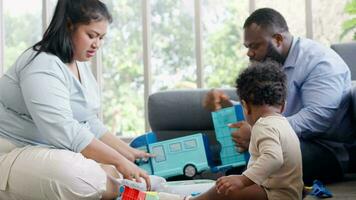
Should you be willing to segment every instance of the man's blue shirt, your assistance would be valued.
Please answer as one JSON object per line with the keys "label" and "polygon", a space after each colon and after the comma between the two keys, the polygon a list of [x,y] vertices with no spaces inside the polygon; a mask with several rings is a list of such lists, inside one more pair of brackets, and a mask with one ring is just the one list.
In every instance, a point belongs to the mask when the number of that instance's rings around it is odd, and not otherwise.
{"label": "man's blue shirt", "polygon": [[347,140],[347,135],[351,133],[351,121],[348,114],[350,100],[351,80],[350,70],[343,60],[333,50],[311,40],[302,38],[294,38],[286,60],[283,66],[284,71],[287,76],[287,92],[286,108],[284,114],[299,137],[319,137],[326,138],[333,141],[338,140]]}

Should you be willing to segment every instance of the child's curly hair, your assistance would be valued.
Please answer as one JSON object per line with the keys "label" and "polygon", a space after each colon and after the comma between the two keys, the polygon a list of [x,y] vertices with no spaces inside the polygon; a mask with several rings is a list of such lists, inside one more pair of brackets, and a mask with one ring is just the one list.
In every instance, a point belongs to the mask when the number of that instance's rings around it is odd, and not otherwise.
{"label": "child's curly hair", "polygon": [[237,93],[240,99],[245,101],[246,103],[250,103],[254,105],[265,105],[265,104],[273,106],[282,105],[284,104],[286,97],[286,76],[282,70],[281,64],[273,61],[266,61],[264,62],[254,62],[240,74],[236,81]]}

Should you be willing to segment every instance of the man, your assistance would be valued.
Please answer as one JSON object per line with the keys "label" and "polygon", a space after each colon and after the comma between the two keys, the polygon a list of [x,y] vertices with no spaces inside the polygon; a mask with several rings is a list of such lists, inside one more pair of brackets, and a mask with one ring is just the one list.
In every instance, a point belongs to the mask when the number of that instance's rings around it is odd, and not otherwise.
{"label": "man", "polygon": [[[263,8],[255,11],[247,18],[244,24],[244,44],[248,49],[247,54],[251,62],[270,59],[279,62],[287,76],[287,98],[286,109],[284,113],[300,140],[303,164],[303,175],[305,184],[311,184],[314,179],[320,179],[326,182],[340,180],[343,176],[349,158],[343,143],[352,140],[351,128],[352,122],[348,109],[350,102],[351,81],[350,72],[346,64],[334,51],[308,39],[293,37],[289,31],[285,20],[281,14],[271,8]],[[232,104],[228,96],[217,90],[212,90],[205,98],[204,103],[205,107],[211,110],[217,110]],[[251,128],[245,121],[231,125],[239,129],[233,133],[233,139],[237,145],[247,150]]]}

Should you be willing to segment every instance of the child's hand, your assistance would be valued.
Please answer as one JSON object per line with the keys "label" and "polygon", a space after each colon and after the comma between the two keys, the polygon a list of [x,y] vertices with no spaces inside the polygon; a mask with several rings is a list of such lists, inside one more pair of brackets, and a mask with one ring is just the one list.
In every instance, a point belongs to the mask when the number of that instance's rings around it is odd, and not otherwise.
{"label": "child's hand", "polygon": [[249,146],[251,134],[251,126],[245,121],[240,121],[242,122],[233,123],[228,126],[231,128],[238,128],[237,130],[232,133],[232,139],[234,143],[235,141],[235,145],[238,152],[242,152],[247,151]]}
{"label": "child's hand", "polygon": [[231,175],[227,176],[224,176],[220,178],[216,181],[216,187],[217,193],[227,195],[232,191],[235,191],[243,189],[245,187],[242,180],[243,177],[240,175]]}

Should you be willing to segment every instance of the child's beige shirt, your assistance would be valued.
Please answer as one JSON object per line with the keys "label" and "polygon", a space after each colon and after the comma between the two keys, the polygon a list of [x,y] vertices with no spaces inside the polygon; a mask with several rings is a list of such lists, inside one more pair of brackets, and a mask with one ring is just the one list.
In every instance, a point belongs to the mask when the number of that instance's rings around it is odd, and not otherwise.
{"label": "child's beige shirt", "polygon": [[302,179],[302,160],[299,140],[296,134],[285,117],[281,116],[268,116],[257,120],[251,131],[251,138],[249,147],[249,151],[251,155],[247,169],[243,174],[257,184],[262,186],[265,190],[268,196],[268,199],[292,199],[298,200],[302,199],[303,182]]}

